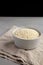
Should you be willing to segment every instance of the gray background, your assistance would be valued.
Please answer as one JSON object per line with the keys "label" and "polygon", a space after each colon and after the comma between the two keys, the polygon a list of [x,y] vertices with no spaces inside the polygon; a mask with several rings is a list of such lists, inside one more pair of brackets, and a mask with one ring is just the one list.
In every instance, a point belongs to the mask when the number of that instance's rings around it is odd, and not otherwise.
{"label": "gray background", "polygon": [[[29,26],[36,28],[42,33],[43,33],[43,17],[0,17],[0,35],[1,35],[13,26],[15,25],[20,26],[26,26],[31,27]],[[8,63],[7,59],[6,62],[4,59],[0,58],[0,65],[17,65],[15,64],[14,63],[10,61]]]}

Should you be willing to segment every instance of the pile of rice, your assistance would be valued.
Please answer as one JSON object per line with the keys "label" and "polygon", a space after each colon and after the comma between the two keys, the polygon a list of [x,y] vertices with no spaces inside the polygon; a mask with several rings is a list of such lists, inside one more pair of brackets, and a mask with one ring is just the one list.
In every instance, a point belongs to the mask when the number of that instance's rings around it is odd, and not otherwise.
{"label": "pile of rice", "polygon": [[39,34],[36,30],[32,29],[22,28],[24,29],[19,29],[14,32],[15,36],[22,39],[28,39],[26,40],[30,39],[34,39],[38,37],[39,35]]}

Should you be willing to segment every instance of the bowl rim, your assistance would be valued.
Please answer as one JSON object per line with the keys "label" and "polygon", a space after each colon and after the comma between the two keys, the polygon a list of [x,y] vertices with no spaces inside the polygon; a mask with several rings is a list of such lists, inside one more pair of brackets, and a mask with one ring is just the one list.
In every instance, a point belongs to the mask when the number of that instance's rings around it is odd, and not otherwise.
{"label": "bowl rim", "polygon": [[[41,36],[41,32],[37,29],[33,27],[20,27],[16,28],[15,30],[13,30],[12,34],[13,32],[13,37],[23,40],[28,40],[26,41],[32,40],[36,40],[40,38]],[[16,30],[21,29],[24,28],[25,28],[29,29],[27,28],[35,30],[39,33],[39,36],[37,38],[33,39],[28,39],[20,38],[15,35],[14,36],[14,32],[16,32]]]}

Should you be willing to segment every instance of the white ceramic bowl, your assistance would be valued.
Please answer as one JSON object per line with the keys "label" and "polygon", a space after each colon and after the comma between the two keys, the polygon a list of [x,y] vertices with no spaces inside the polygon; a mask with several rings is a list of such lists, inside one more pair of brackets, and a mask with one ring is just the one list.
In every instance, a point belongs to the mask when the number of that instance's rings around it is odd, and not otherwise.
{"label": "white ceramic bowl", "polygon": [[20,28],[16,28],[13,32],[13,39],[16,46],[23,49],[33,49],[37,47],[40,42],[40,38],[41,34],[37,29],[32,28],[30,28],[35,30],[39,33],[39,37],[35,38],[37,39],[28,40],[19,38],[14,35],[14,32]]}

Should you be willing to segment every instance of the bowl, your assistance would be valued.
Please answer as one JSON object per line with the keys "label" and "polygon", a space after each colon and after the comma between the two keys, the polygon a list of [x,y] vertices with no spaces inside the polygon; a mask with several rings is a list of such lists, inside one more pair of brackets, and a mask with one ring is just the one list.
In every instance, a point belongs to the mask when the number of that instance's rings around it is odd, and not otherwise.
{"label": "bowl", "polygon": [[33,29],[37,31],[39,34],[39,36],[35,39],[27,39],[29,40],[25,39],[19,38],[17,36],[16,37],[14,33],[18,30],[21,29],[25,28],[23,27],[19,27],[14,30],[13,31],[13,40],[15,45],[20,48],[25,49],[33,49],[37,47],[40,42],[41,32],[38,30],[34,28],[29,27],[29,29]]}

